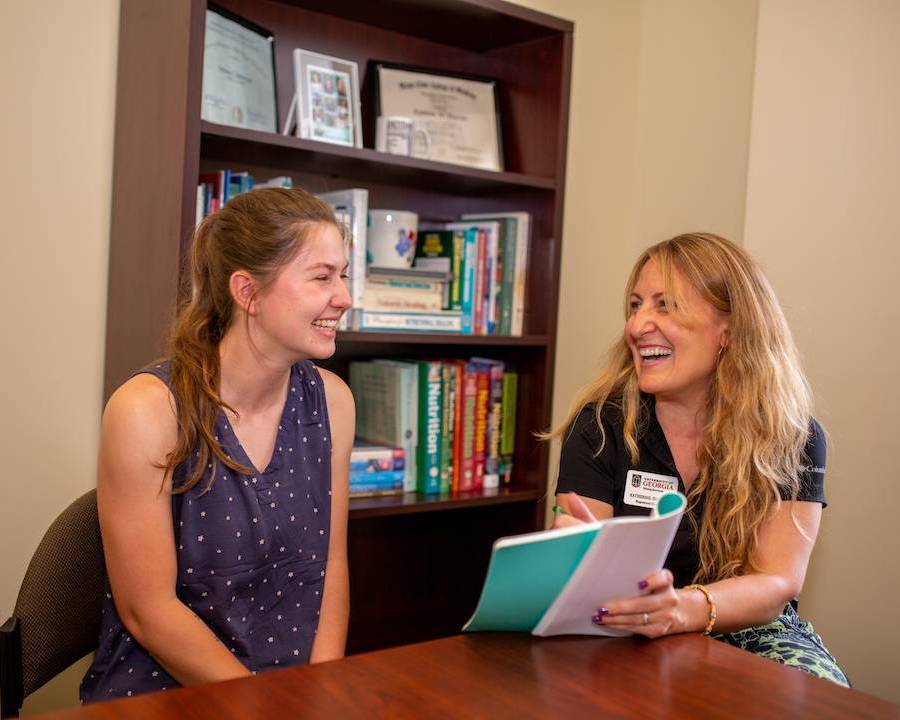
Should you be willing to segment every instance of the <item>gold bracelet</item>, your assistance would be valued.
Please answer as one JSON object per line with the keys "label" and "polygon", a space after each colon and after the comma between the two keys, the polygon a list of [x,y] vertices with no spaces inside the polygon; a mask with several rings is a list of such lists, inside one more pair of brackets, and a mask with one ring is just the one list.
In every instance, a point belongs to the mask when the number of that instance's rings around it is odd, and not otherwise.
{"label": "gold bracelet", "polygon": [[717,610],[715,601],[714,601],[710,592],[705,586],[697,584],[693,584],[682,588],[685,590],[697,590],[702,592],[709,606],[709,617],[708,622],[702,634],[708,636],[711,632],[717,619]]}

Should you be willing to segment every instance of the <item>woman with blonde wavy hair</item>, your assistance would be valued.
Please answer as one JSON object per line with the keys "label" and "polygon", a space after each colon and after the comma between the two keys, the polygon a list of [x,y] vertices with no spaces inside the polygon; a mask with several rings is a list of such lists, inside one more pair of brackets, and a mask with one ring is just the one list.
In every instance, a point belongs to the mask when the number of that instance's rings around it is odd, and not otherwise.
{"label": "woman with blonde wavy hair", "polygon": [[659,243],[642,253],[626,284],[625,330],[600,376],[577,394],[566,421],[546,436],[563,438],[556,503],[571,514],[558,516],[557,525],[623,515],[648,515],[661,493],[676,489],[688,496],[689,505],[663,570],[641,581],[634,597],[619,599],[597,609],[593,622],[651,637],[698,631],[844,685],[847,678],[809,625],[799,619],[792,604],[800,593],[824,505],[825,434],[811,414],[811,393],[800,366],[797,349],[772,288],[750,255],[734,243],[712,234],[690,233]]}
{"label": "woman with blonde wavy hair", "polygon": [[166,359],[140,370],[113,393],[104,412],[98,468],[98,505],[108,578],[99,649],[81,685],[82,702],[92,702],[192,684],[224,680],[289,665],[342,657],[350,608],[346,541],[349,461],[355,425],[353,398],[343,381],[314,363],[335,353],[336,325],[349,304],[343,231],[328,205],[300,189],[258,189],[238,196],[201,222],[194,234],[186,299],[172,326]]}

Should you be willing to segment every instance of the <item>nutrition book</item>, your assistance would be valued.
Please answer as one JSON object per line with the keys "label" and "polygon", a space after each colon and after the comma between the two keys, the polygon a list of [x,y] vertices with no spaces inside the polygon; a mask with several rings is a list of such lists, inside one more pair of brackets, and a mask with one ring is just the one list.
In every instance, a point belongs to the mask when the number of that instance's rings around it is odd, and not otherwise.
{"label": "nutrition book", "polygon": [[485,583],[475,612],[462,631],[518,631],[540,636],[569,634],[623,636],[632,633],[595,625],[591,619],[599,607],[611,600],[638,594],[638,582],[662,568],[686,506],[686,498],[678,492],[668,492],[661,495],[649,517],[620,517],[578,525],[498,539],[494,545]]}

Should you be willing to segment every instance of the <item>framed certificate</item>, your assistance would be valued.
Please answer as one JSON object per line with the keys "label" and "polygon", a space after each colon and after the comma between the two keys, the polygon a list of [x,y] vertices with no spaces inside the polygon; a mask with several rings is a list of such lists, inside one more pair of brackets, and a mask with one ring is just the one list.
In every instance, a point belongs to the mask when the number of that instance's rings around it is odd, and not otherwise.
{"label": "framed certificate", "polygon": [[430,138],[429,147],[421,156],[431,160],[497,171],[503,170],[502,138],[496,80],[471,75],[370,60],[369,75],[373,96],[374,117],[408,118]]}
{"label": "framed certificate", "polygon": [[221,124],[277,133],[277,109],[274,54],[274,37],[270,31],[210,3],[206,11],[201,108],[201,119]]}
{"label": "framed certificate", "polygon": [[362,131],[360,111],[360,94],[357,63],[298,48],[293,51],[293,58],[296,92],[295,101],[299,107],[297,128],[297,136],[304,138],[353,147],[362,147]]}

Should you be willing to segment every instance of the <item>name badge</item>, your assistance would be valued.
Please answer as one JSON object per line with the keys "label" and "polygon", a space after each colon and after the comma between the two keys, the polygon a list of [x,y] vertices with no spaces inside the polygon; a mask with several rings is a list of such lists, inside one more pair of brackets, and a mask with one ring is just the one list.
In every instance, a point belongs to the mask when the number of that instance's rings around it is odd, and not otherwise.
{"label": "name badge", "polygon": [[624,503],[629,505],[648,508],[655,508],[659,497],[666,492],[678,491],[678,481],[677,477],[656,474],[640,471],[631,470],[627,473],[624,497]]}

